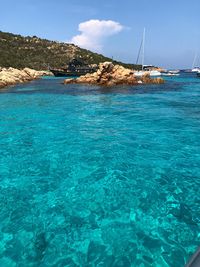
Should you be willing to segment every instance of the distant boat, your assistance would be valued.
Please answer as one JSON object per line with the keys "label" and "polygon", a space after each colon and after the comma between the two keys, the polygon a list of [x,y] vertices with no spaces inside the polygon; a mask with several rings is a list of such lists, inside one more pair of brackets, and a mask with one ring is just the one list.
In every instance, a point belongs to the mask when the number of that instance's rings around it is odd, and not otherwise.
{"label": "distant boat", "polygon": [[196,72],[200,71],[200,67],[196,67],[192,69],[191,72]]}
{"label": "distant boat", "polygon": [[144,27],[142,40],[141,42],[137,57],[136,61],[136,65],[138,65],[141,52],[142,52],[142,63],[141,61],[142,65],[141,63],[142,67],[142,72],[144,68],[144,59],[145,45],[145,37],[146,31]]}
{"label": "distant boat", "polygon": [[148,71],[143,70],[142,71],[138,71],[134,72],[134,75],[137,77],[141,77],[146,74],[147,74],[151,77],[156,77],[161,76],[161,72],[160,72],[156,70],[149,70],[151,71],[147,70]]}
{"label": "distant boat", "polygon": [[88,73],[92,73],[96,70],[90,69],[77,69],[73,71],[71,71],[67,69],[50,69],[50,70],[56,78],[57,77],[64,77],[79,76],[86,75]]}
{"label": "distant boat", "polygon": [[161,75],[164,76],[178,76],[181,74],[177,73],[167,72],[162,72]]}
{"label": "distant boat", "polygon": [[169,70],[168,72],[171,74],[179,74],[180,72],[180,70]]}
{"label": "distant boat", "polygon": [[154,77],[161,76],[161,72],[156,70],[150,70],[149,73],[151,77]]}
{"label": "distant boat", "polygon": [[97,69],[96,67],[92,67],[86,64],[79,60],[75,59],[71,60],[73,61],[70,61],[66,68],[55,69],[50,68],[49,70],[53,73],[55,77],[63,77],[78,76],[85,75],[88,73],[92,73],[96,71]]}
{"label": "distant boat", "polygon": [[197,59],[197,53],[195,53],[195,54],[192,66],[191,72],[196,72],[200,71],[200,67],[195,67],[195,66]]}
{"label": "distant boat", "polygon": [[134,74],[136,77],[140,77],[146,74],[148,74],[152,77],[156,77],[161,76],[161,72],[157,70],[153,69],[152,70],[153,66],[151,65],[144,65],[144,61],[145,47],[145,36],[146,32],[145,27],[143,31],[143,36],[139,50],[136,62],[136,65],[138,65],[140,54],[142,51],[142,69],[143,70],[134,72]]}

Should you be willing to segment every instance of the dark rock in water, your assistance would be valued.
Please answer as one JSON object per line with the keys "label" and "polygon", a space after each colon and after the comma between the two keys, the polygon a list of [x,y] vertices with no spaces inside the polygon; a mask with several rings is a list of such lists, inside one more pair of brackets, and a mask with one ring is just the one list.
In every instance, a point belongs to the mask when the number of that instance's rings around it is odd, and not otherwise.
{"label": "dark rock in water", "polygon": [[187,224],[190,224],[195,225],[196,223],[193,219],[192,211],[190,209],[186,204],[182,203],[180,203],[179,207],[175,208],[173,208],[170,212],[172,215],[181,221],[183,221]]}
{"label": "dark rock in water", "polygon": [[8,257],[17,262],[19,262],[21,258],[21,253],[20,255],[19,251],[23,251],[23,247],[21,243],[18,239],[14,238],[16,239],[13,239],[8,242],[7,243],[6,247],[7,247],[4,253],[6,257]]}
{"label": "dark rock in water", "polygon": [[128,258],[124,256],[116,260],[112,266],[113,267],[130,267],[131,265],[131,264]]}
{"label": "dark rock in water", "polygon": [[150,264],[153,264],[154,260],[150,257],[149,256],[143,255],[143,259]]}
{"label": "dark rock in water", "polygon": [[43,259],[45,252],[46,249],[48,244],[46,240],[46,237],[44,232],[40,232],[42,233],[37,234],[35,238],[34,246],[36,253],[36,260],[40,261],[41,260]]}
{"label": "dark rock in water", "polygon": [[145,235],[144,239],[143,240],[143,245],[149,249],[156,249],[160,247],[161,245],[161,241],[159,239],[155,239],[149,236]]}
{"label": "dark rock in water", "polygon": [[142,232],[138,232],[137,235],[138,239],[141,240],[144,246],[149,249],[152,250],[159,248],[160,248],[161,244],[161,241],[158,239],[153,238],[150,236],[149,236]]}
{"label": "dark rock in water", "polygon": [[24,207],[19,207],[21,208],[18,208],[12,211],[11,216],[10,214],[10,219],[11,221],[22,220],[25,215],[27,211],[28,210]]}
{"label": "dark rock in water", "polygon": [[102,265],[100,266],[104,267],[104,266],[108,267],[112,267],[115,260],[115,257],[112,255],[106,255],[105,259],[102,261]]}
{"label": "dark rock in water", "polygon": [[165,252],[162,253],[162,256],[164,260],[168,265],[168,266],[172,267],[185,266],[184,257],[185,253],[179,249],[173,249],[172,247],[171,251],[169,248],[169,251]]}
{"label": "dark rock in water", "polygon": [[64,266],[69,267],[78,267],[78,264],[77,266],[71,258],[65,258],[67,259],[63,259],[59,261],[54,265],[51,267],[66,267]]}
{"label": "dark rock in water", "polygon": [[90,214],[88,218],[89,219],[90,227],[93,229],[99,228],[97,223],[96,220],[95,215],[94,214]]}
{"label": "dark rock in water", "polygon": [[88,264],[93,264],[91,263],[95,264],[99,263],[104,258],[105,254],[106,247],[103,245],[96,243],[92,241],[91,241],[88,248],[87,259]]}
{"label": "dark rock in water", "polygon": [[71,216],[70,218],[70,222],[71,226],[80,227],[82,227],[85,223],[85,222],[84,218],[82,218],[78,216]]}
{"label": "dark rock in water", "polygon": [[15,221],[10,221],[2,227],[2,232],[8,233],[12,233],[14,234],[19,231],[23,229],[24,227],[21,221],[22,220],[19,220]]}

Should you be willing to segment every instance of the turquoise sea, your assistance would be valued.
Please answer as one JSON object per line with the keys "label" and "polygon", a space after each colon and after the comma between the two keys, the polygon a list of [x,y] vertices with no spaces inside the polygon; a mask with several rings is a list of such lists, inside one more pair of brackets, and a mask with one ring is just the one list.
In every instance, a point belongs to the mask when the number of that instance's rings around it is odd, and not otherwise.
{"label": "turquoise sea", "polygon": [[61,85],[62,79],[47,77],[30,83],[4,89],[0,91],[0,267],[151,267],[182,267],[200,244],[200,80],[194,76],[187,75],[168,79],[164,85],[142,85],[135,87],[123,87],[105,88],[76,85]]}

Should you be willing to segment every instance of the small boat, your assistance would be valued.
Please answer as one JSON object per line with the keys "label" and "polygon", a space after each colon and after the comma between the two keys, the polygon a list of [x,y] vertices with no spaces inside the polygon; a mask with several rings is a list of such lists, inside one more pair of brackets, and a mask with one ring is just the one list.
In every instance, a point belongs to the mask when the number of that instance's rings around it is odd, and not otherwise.
{"label": "small boat", "polygon": [[77,76],[86,75],[88,73],[92,73],[96,70],[90,69],[86,68],[88,69],[77,69],[73,71],[71,71],[67,69],[50,69],[50,70],[56,78],[57,77],[64,77]]}
{"label": "small boat", "polygon": [[151,77],[156,77],[161,76],[161,72],[157,71],[158,70],[154,70],[148,71],[150,70],[146,71],[144,70],[142,71],[135,71],[134,74],[136,77],[141,77],[145,75],[149,75]]}
{"label": "small boat", "polygon": [[142,70],[140,71],[135,71],[134,74],[136,77],[140,77],[146,74],[147,74],[151,77],[156,77],[161,76],[161,72],[157,70],[156,69],[153,65],[144,65],[144,60],[145,44],[145,34],[146,32],[144,27],[143,35],[141,43],[138,54],[136,62],[136,66],[139,63],[140,53],[142,54]]}
{"label": "small boat", "polygon": [[164,76],[178,76],[181,74],[177,73],[173,73],[170,71],[168,72],[162,72],[161,75]]}
{"label": "small boat", "polygon": [[161,72],[156,70],[153,70],[149,71],[150,76],[152,77],[156,77],[161,76]]}
{"label": "small boat", "polygon": [[195,73],[196,72],[200,71],[200,67],[195,67],[196,63],[199,64],[197,63],[198,59],[197,54],[196,52],[195,54],[192,66],[191,72]]}
{"label": "small boat", "polygon": [[198,73],[196,73],[199,78],[200,76],[200,70],[198,71],[196,72]]}
{"label": "small boat", "polygon": [[200,71],[200,67],[196,67],[192,69],[191,72],[196,72]]}
{"label": "small boat", "polygon": [[134,74],[134,76],[138,77],[142,77],[144,75],[149,73],[146,71],[135,71]]}
{"label": "small boat", "polygon": [[92,73],[96,71],[97,69],[97,67],[93,67],[89,65],[86,64],[80,60],[74,59],[71,61],[70,61],[66,68],[62,68],[58,69],[50,68],[49,70],[53,73],[55,77],[61,77],[78,76],[85,75],[88,73]]}
{"label": "small boat", "polygon": [[168,72],[171,74],[179,74],[180,72],[180,70],[169,70]]}

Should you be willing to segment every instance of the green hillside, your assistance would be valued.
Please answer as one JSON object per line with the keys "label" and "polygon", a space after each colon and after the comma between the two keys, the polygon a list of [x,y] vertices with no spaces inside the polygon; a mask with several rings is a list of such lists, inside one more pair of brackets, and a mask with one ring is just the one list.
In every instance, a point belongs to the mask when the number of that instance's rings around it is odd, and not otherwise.
{"label": "green hillside", "polygon": [[89,64],[97,64],[101,62],[108,61],[112,61],[116,64],[120,64],[126,67],[138,69],[142,66],[136,65],[126,64],[119,62],[115,61],[100,54],[94,53],[88,50],[80,48],[72,44],[63,43],[39,38],[35,36],[31,37],[30,36],[24,37],[20,35],[17,35],[0,31],[0,67],[8,67],[21,68],[28,67],[33,68],[38,70],[43,69],[47,69],[49,66],[53,68],[60,68],[65,67],[70,60],[74,58],[80,58],[85,62]]}

